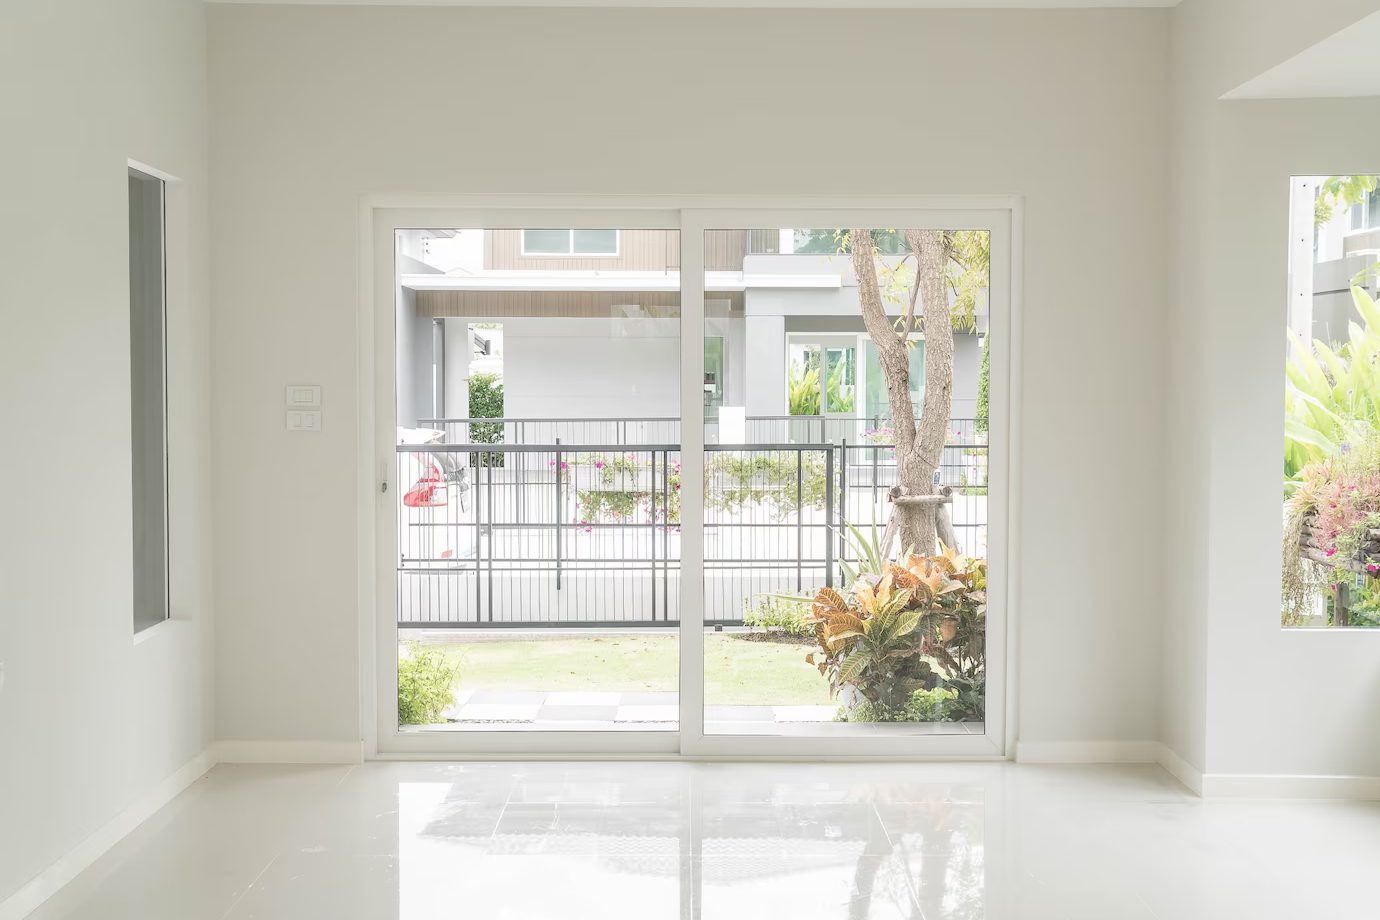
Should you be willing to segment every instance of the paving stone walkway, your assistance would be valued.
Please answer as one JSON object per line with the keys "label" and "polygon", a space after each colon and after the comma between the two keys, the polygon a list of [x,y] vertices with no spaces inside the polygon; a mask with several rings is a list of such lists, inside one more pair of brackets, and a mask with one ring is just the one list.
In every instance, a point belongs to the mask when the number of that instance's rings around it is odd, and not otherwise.
{"label": "paving stone walkway", "polygon": [[[456,695],[456,702],[444,715],[456,723],[555,723],[552,728],[561,728],[560,723],[610,723],[620,726],[641,723],[675,723],[678,719],[677,693],[671,692],[620,692],[489,690],[461,690]],[[799,705],[777,706],[748,705],[706,706],[706,722],[758,722],[775,723],[832,722],[837,709],[835,705]]]}

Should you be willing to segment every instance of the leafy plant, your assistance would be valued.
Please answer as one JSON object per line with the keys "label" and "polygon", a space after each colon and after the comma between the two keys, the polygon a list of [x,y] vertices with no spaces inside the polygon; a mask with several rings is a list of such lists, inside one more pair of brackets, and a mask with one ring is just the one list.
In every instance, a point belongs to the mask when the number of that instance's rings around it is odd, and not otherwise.
{"label": "leafy plant", "polygon": [[845,389],[845,374],[847,369],[844,363],[838,363],[833,365],[831,372],[825,383],[826,410],[832,412],[852,413],[855,408],[856,395],[854,391]]}
{"label": "leafy plant", "polygon": [[1360,176],[1333,176],[1326,178],[1320,186],[1315,200],[1314,217],[1315,226],[1320,226],[1333,218],[1338,210],[1342,210],[1362,201],[1376,190],[1378,177],[1374,175],[1362,175]]}
{"label": "leafy plant", "polygon": [[431,724],[443,721],[443,711],[453,703],[453,687],[459,678],[460,670],[459,664],[454,662],[440,649],[414,642],[407,644],[398,659],[398,715],[400,724]]}
{"label": "leafy plant", "polygon": [[1292,482],[1308,464],[1324,461],[1349,445],[1367,441],[1380,431],[1380,309],[1362,285],[1364,278],[1378,270],[1374,265],[1352,278],[1351,295],[1363,324],[1350,323],[1348,341],[1336,349],[1316,339],[1311,347],[1291,330],[1292,356],[1286,367],[1287,380],[1285,396],[1285,477]]}
{"label": "leafy plant", "polygon": [[756,604],[744,610],[744,625],[754,628],[781,632],[792,637],[808,637],[814,634],[814,624],[808,618],[810,599],[775,595],[760,596]]}
{"label": "leafy plant", "polygon": [[975,413],[976,415],[975,426],[979,435],[988,433],[990,404],[990,335],[983,337],[983,346],[980,365],[977,400]]}
{"label": "leafy plant", "polygon": [[1282,623],[1286,626],[1303,625],[1314,613],[1318,601],[1338,579],[1362,579],[1357,586],[1365,591],[1380,575],[1380,566],[1370,532],[1380,528],[1380,435],[1354,445],[1348,444],[1333,457],[1307,465],[1299,472],[1292,495],[1286,500],[1282,569]]}
{"label": "leafy plant", "polygon": [[829,680],[831,691],[837,695],[849,687],[881,710],[894,711],[903,707],[915,691],[942,687],[955,691],[946,718],[981,720],[984,709],[986,614],[986,562],[947,551],[935,556],[906,555],[904,563],[883,563],[881,575],[861,574],[847,596],[829,587],[818,591],[810,612],[820,650],[805,658]]}
{"label": "leafy plant", "polygon": [[815,366],[805,368],[792,364],[788,372],[788,413],[793,416],[814,416],[820,413],[819,367]]}
{"label": "leafy plant", "polygon": [[847,389],[845,377],[848,368],[842,362],[833,364],[829,376],[824,380],[826,406],[822,408],[820,398],[820,367],[808,358],[805,366],[792,364],[788,371],[787,389],[789,414],[793,416],[818,416],[823,408],[833,412],[852,413],[856,405],[856,393]]}
{"label": "leafy plant", "polygon": [[830,683],[831,692],[836,694],[845,686],[853,686],[866,699],[888,710],[900,707],[914,690],[923,688],[933,671],[921,657],[919,643],[907,640],[919,626],[924,612],[915,605],[917,585],[901,571],[888,572],[873,584],[859,580],[850,599],[827,587],[818,592],[811,611],[823,657],[817,662],[814,652],[806,657],[806,663],[815,664]]}
{"label": "leafy plant", "polygon": [[938,687],[928,690],[915,690],[901,709],[888,709],[866,700],[851,709],[841,707],[835,721],[850,722],[928,722],[955,721],[949,718],[952,706],[958,697],[958,692],[952,689]]}
{"label": "leafy plant", "polygon": [[[661,524],[678,525],[680,516],[681,471],[679,461],[671,461],[667,470],[657,469],[657,482],[638,482],[639,475],[646,472],[650,481],[651,466],[634,453],[608,455],[593,453],[576,455],[569,460],[562,460],[558,474],[564,482],[569,482],[573,471],[579,467],[591,470],[598,487],[577,490],[576,497],[582,523],[609,521],[625,521],[634,518],[640,510]],[[548,464],[554,469],[557,461],[553,458]]]}
{"label": "leafy plant", "polygon": [[[504,414],[504,384],[497,374],[473,373],[468,377],[469,408],[469,418],[502,418]],[[471,422],[469,435],[472,442],[481,443],[502,443],[504,439],[504,422],[489,423]],[[477,462],[482,466],[498,467],[504,465],[504,454],[495,452],[480,454]]]}
{"label": "leafy plant", "polygon": [[[823,451],[805,451],[800,453],[736,452],[717,452],[706,463],[706,507],[729,512],[740,512],[745,506],[765,504],[771,506],[778,518],[799,510],[801,506],[823,509],[826,495],[826,459]],[[797,476],[800,481],[797,491]]]}
{"label": "leafy plant", "polygon": [[856,564],[848,562],[846,552],[839,562],[847,584],[851,585],[864,576],[880,578],[885,572],[886,566],[887,547],[881,546],[883,533],[879,531],[874,519],[870,526],[870,535],[865,534],[854,525],[848,524],[843,536],[846,547],[857,560]]}

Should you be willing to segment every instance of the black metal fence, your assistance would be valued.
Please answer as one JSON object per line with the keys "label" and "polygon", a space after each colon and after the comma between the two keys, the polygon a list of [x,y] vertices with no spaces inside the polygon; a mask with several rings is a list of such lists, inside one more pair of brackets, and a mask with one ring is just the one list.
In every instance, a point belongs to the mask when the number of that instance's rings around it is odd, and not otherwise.
{"label": "black metal fence", "polygon": [[[675,626],[679,621],[681,468],[678,444],[552,443],[435,444],[398,446],[398,622],[404,628]],[[705,622],[717,625],[741,624],[746,610],[773,594],[809,592],[840,579],[840,561],[853,561],[846,525],[885,527],[888,489],[897,481],[893,453],[888,446],[844,443],[705,445],[704,578]],[[962,552],[986,554],[987,447],[977,442],[947,445],[936,481],[955,488],[951,513]]]}
{"label": "black metal fence", "polygon": [[[491,443],[551,445],[556,443],[638,445],[675,444],[680,442],[680,420],[666,417],[616,418],[419,418],[418,425],[443,432],[447,444]],[[851,416],[779,416],[747,416],[743,440],[746,444],[886,444],[893,439],[888,419],[882,417],[862,418]],[[976,419],[952,419],[949,424],[948,440],[955,444],[977,444],[985,442],[985,427]],[[716,417],[705,417],[705,443],[720,443],[720,427]]]}

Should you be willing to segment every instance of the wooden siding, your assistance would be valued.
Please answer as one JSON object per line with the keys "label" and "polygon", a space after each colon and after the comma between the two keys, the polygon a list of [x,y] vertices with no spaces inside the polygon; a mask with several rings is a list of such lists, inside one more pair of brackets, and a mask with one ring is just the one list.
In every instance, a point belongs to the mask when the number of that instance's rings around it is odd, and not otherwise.
{"label": "wooden siding", "polygon": [[[615,256],[580,256],[522,255],[522,230],[489,230],[485,236],[484,267],[491,270],[610,271],[676,271],[680,268],[679,230],[632,229],[619,231],[619,253]],[[709,231],[705,241],[706,268],[716,271],[741,271],[743,262],[745,231]]]}
{"label": "wooden siding", "polygon": [[[627,316],[629,303],[645,308],[647,316],[669,318],[679,317],[679,292],[547,292],[520,291],[500,292],[476,291],[417,291],[416,296],[416,313],[422,317],[464,317],[490,319],[529,317],[603,318]],[[743,300],[742,292],[714,293],[715,300],[732,300],[732,310],[741,316]]]}

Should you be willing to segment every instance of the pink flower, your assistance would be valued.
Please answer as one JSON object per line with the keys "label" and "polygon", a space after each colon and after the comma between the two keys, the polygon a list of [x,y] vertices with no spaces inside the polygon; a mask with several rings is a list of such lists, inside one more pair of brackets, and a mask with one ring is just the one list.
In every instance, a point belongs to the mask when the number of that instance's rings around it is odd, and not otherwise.
{"label": "pink flower", "polygon": [[1367,573],[1373,576],[1380,572],[1380,564],[1375,563],[1367,563],[1365,567]]}
{"label": "pink flower", "polygon": [[1332,546],[1326,550],[1325,555],[1329,557],[1333,556],[1336,552],[1336,547]]}

